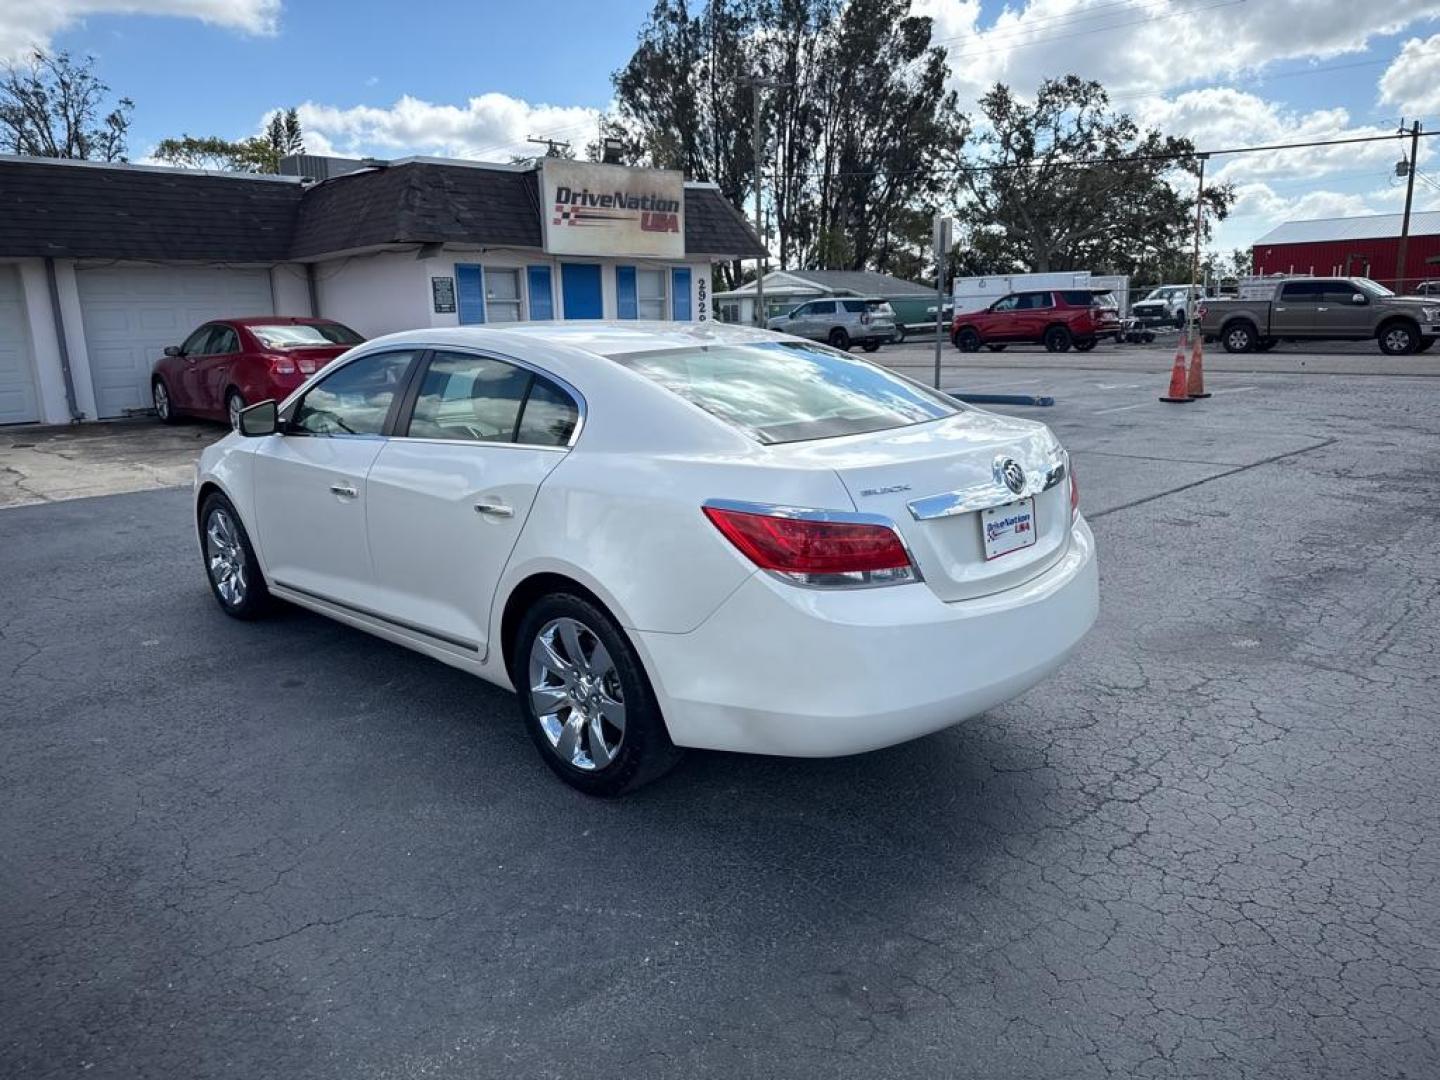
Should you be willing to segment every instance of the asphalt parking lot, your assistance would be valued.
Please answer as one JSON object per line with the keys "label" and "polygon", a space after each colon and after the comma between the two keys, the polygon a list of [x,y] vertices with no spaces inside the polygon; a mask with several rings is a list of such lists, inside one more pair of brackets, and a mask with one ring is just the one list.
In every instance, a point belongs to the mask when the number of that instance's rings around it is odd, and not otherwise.
{"label": "asphalt parking lot", "polygon": [[[1440,1075],[1440,696],[1433,668],[1440,645],[1440,429],[1432,358],[1382,378],[1359,356],[1276,370],[1213,359],[1209,402],[1161,406],[1165,352],[958,354],[947,348],[947,386],[1055,395],[1055,408],[1007,410],[1048,420],[1070,448],[1101,553],[1102,618],[1062,673],[1016,701],[948,732],[872,755],[819,762],[694,753],[665,781],[618,802],[589,801],[553,780],[519,727],[510,697],[431,661],[297,610],[252,626],[223,618],[207,591],[191,535],[187,491],[167,489],[0,510],[0,821],[0,1075],[20,1077],[1016,1077],[1398,1078]],[[929,352],[917,343],[878,356],[917,375]],[[1282,352],[1250,361],[1301,365]]]}

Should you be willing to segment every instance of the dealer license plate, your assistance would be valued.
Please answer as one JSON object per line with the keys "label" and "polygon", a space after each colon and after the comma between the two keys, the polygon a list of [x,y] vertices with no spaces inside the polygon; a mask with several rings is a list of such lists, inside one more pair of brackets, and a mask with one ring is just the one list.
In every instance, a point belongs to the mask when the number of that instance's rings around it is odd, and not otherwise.
{"label": "dealer license plate", "polygon": [[1036,541],[1036,530],[1034,498],[1028,498],[1016,502],[986,509],[981,513],[981,526],[985,557],[987,561],[1033,545]]}

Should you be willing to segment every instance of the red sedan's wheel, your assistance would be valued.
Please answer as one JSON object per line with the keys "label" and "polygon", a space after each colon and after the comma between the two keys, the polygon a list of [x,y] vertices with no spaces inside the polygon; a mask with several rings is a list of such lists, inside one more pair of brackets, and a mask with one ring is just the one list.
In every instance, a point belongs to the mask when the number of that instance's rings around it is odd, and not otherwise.
{"label": "red sedan's wheel", "polygon": [[232,388],[226,395],[226,413],[232,430],[238,430],[240,414],[247,405],[242,394],[236,389]]}
{"label": "red sedan's wheel", "polygon": [[168,386],[162,378],[156,377],[152,383],[152,400],[157,417],[163,424],[176,424],[178,420],[169,392]]}

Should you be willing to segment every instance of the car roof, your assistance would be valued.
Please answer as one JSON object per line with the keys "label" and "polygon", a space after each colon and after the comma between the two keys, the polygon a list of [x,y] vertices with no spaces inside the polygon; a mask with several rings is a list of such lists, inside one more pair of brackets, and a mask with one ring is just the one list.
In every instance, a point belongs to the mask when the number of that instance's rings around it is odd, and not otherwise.
{"label": "car roof", "polygon": [[575,320],[431,329],[406,332],[395,338],[420,338],[440,344],[494,346],[509,340],[525,340],[583,352],[606,358],[632,353],[698,346],[768,341],[777,340],[780,335],[745,326],[712,322],[674,322],[619,320]]}
{"label": "car roof", "polygon": [[337,319],[282,315],[257,315],[255,316],[227,317],[216,317],[206,322],[220,322],[243,326],[317,325],[337,324]]}

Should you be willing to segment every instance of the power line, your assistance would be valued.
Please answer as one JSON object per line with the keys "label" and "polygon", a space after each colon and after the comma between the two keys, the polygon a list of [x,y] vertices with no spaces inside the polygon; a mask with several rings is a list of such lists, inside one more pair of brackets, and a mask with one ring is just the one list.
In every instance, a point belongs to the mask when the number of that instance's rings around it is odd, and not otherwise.
{"label": "power line", "polygon": [[[1116,156],[1066,161],[1022,162],[986,165],[980,164],[897,171],[879,170],[857,170],[827,174],[832,177],[888,175],[939,174],[1012,171],[1046,168],[1080,168],[1128,163],[1196,160],[1203,156],[1221,156],[1393,141],[1408,137],[1408,133],[1393,134],[1203,150],[1196,150],[1180,153]],[[771,179],[784,179],[825,176],[823,172],[812,171],[800,173],[776,174]],[[1439,136],[1440,131],[1421,131],[1420,138]]]}

